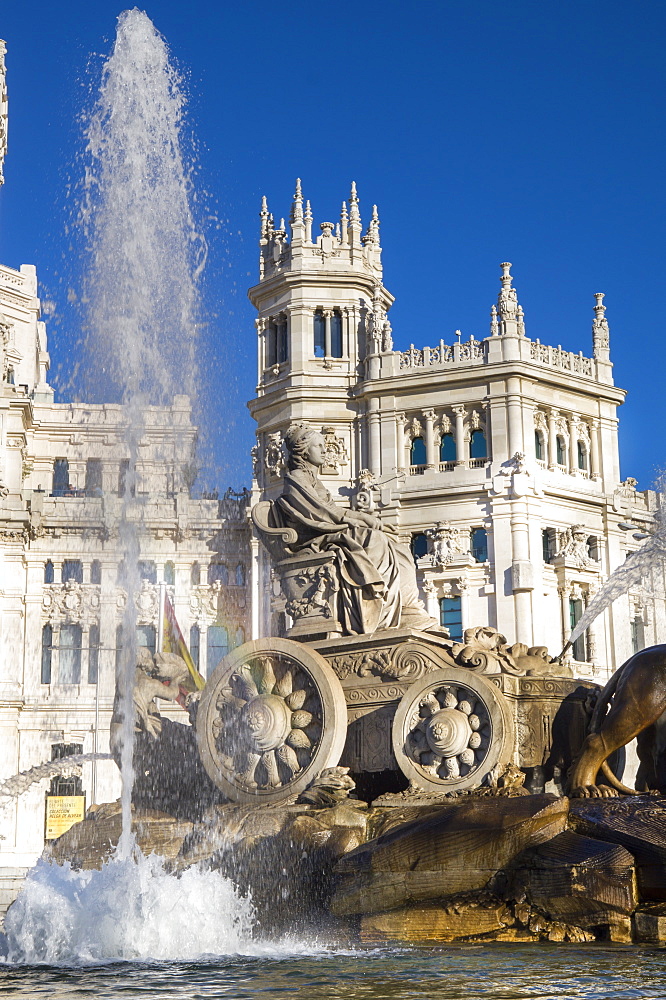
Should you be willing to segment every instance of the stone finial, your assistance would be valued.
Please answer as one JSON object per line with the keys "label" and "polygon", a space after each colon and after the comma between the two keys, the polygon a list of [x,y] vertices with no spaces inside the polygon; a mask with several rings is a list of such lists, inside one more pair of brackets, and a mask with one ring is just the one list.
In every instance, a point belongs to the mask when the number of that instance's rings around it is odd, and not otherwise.
{"label": "stone finial", "polygon": [[310,201],[306,199],[304,219],[305,227],[305,238],[306,242],[311,243],[312,241],[312,230],[313,218],[311,208]]}
{"label": "stone finial", "polygon": [[595,301],[594,311],[595,315],[592,326],[594,358],[602,360],[609,360],[609,325],[605,316],[606,308],[603,302],[605,293],[594,293]]}
{"label": "stone finial", "polygon": [[350,245],[358,246],[360,242],[362,228],[359,207],[359,200],[357,195],[356,184],[352,182],[350,195],[349,218],[349,224],[348,228]]}
{"label": "stone finial", "polygon": [[508,262],[500,264],[502,271],[500,292],[498,297],[497,310],[499,317],[501,335],[519,335],[519,317],[518,313],[519,307],[516,290],[512,286],[513,277],[510,272],[512,264]]}
{"label": "stone finial", "polygon": [[296,179],[295,191],[292,204],[291,215],[291,220],[292,225],[296,224],[303,223],[303,201],[301,183],[300,177]]}
{"label": "stone finial", "polygon": [[269,219],[270,217],[268,209],[266,196],[262,197],[260,216],[261,224],[261,238],[265,239],[268,233],[269,225]]}
{"label": "stone finial", "polygon": [[372,244],[379,246],[379,220],[377,206],[373,204],[372,209],[372,216],[363,241],[365,245]]}

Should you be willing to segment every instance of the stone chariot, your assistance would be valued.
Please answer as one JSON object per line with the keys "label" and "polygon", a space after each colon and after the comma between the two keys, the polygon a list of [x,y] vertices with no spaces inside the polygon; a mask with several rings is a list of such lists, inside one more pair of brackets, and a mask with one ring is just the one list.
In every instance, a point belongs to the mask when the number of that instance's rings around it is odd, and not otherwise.
{"label": "stone chariot", "polygon": [[588,719],[585,704],[591,686],[577,680],[542,647],[508,646],[503,636],[489,627],[467,629],[462,643],[453,641],[443,632],[398,627],[379,629],[372,634],[344,635],[339,614],[339,565],[333,552],[297,552],[298,532],[277,522],[273,503],[259,502],[251,511],[255,529],[270,555],[282,588],[292,625],[285,637],[249,641],[225,657],[207,682],[197,711],[197,739],[202,762],[215,785],[232,801],[257,804],[280,803],[299,795],[323,772],[338,765],[348,768],[356,782],[393,778],[393,786],[421,798],[502,785],[502,774],[523,772],[536,792],[548,778],[564,772],[584,738]]}

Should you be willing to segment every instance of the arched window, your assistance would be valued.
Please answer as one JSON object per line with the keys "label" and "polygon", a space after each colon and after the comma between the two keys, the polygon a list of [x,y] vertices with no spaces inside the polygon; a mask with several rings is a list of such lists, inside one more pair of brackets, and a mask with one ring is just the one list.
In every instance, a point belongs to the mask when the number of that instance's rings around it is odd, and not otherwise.
{"label": "arched window", "polygon": [[471,547],[472,555],[476,562],[482,563],[488,561],[488,551],[487,530],[481,527],[475,528],[471,531]]}
{"label": "arched window", "polygon": [[229,648],[229,638],[227,630],[224,626],[213,625],[208,627],[207,632],[207,675],[210,677],[212,673],[222,658],[227,655]]}
{"label": "arched window", "polygon": [[65,583],[70,581],[78,583],[83,583],[83,563],[79,560],[69,559],[63,561],[61,571],[61,582]]}
{"label": "arched window", "polygon": [[175,564],[171,561],[167,561],[164,566],[164,583],[169,586],[175,586]]}
{"label": "arched window", "polygon": [[157,584],[157,570],[156,563],[151,560],[140,560],[138,563],[138,572],[141,580],[145,580],[153,584]]}
{"label": "arched window", "polygon": [[587,470],[587,450],[584,443],[580,439],[577,443],[577,462],[579,470]]}
{"label": "arched window", "polygon": [[446,433],[442,435],[440,446],[440,462],[453,462],[457,460],[457,450],[454,435],[450,433]]}
{"label": "arched window", "polygon": [[54,567],[53,563],[49,558],[44,566],[44,583],[49,584],[54,583]]}
{"label": "arched window", "polygon": [[566,453],[564,438],[559,434],[556,439],[556,461],[558,465],[565,465]]}
{"label": "arched window", "polygon": [[415,560],[424,556],[427,554],[427,537],[423,532],[412,535],[410,546],[413,556]]}
{"label": "arched window", "polygon": [[91,564],[90,571],[90,580],[91,584],[101,585],[101,581],[102,569],[100,560],[93,560]]}
{"label": "arched window", "polygon": [[197,586],[200,584],[201,576],[201,568],[199,562],[195,561],[192,565],[191,569],[190,578],[192,586]]}
{"label": "arched window", "polygon": [[241,562],[236,566],[235,575],[235,580],[236,586],[240,587],[244,587],[246,583],[246,574],[245,567]]}
{"label": "arched window", "polygon": [[426,465],[426,448],[424,439],[421,437],[415,437],[412,442],[411,447],[410,464],[414,466]]}
{"label": "arched window", "polygon": [[88,684],[96,684],[98,680],[99,670],[100,629],[97,623],[90,624],[89,635],[88,664]]}
{"label": "arched window", "polygon": [[191,657],[196,667],[199,668],[200,656],[200,629],[198,624],[193,624],[190,629],[190,637],[189,649]]}
{"label": "arched window", "polygon": [[314,356],[317,358],[325,358],[325,318],[322,310],[316,310],[314,314],[313,325],[313,344]]}
{"label": "arched window", "polygon": [[54,460],[53,475],[52,496],[64,496],[70,491],[69,480],[69,467],[67,458],[58,458]]}
{"label": "arched window", "polygon": [[445,597],[440,599],[440,624],[448,629],[450,638],[456,641],[462,641],[463,636],[461,602],[461,598],[457,596],[455,597]]}
{"label": "arched window", "polygon": [[474,430],[471,435],[470,440],[470,459],[485,459],[487,455],[486,437],[482,430]]}
{"label": "arched window", "polygon": [[52,651],[53,630],[51,625],[45,625],[42,629],[42,646],[41,669],[41,684],[51,684]]}
{"label": "arched window", "polygon": [[543,461],[545,452],[544,451],[544,446],[543,435],[541,431],[535,429],[535,458],[539,461]]}
{"label": "arched window", "polygon": [[209,563],[207,575],[207,581],[208,585],[218,582],[225,586],[228,584],[228,567],[223,563],[218,561]]}

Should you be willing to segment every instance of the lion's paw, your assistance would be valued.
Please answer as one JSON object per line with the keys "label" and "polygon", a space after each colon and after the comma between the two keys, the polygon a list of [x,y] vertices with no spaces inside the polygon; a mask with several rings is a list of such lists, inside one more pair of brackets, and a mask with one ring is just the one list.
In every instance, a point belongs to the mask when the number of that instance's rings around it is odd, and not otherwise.
{"label": "lion's paw", "polygon": [[619,792],[610,786],[604,785],[596,785],[595,784],[576,787],[569,793],[569,797],[574,798],[614,798],[619,797]]}

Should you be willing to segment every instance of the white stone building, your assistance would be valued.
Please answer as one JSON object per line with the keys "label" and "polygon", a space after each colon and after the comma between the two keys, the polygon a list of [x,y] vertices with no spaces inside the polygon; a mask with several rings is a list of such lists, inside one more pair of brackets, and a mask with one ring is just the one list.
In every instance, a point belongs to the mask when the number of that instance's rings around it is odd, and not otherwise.
{"label": "white stone building", "polygon": [[[314,236],[311,210],[298,181],[288,226],[275,226],[264,199],[261,213],[260,280],[248,293],[258,312],[258,394],[249,405],[257,424],[255,495],[270,499],[279,494],[282,463],[281,438],[291,420],[303,419],[324,430],[330,452],[322,477],[339,502],[371,508],[412,543],[428,608],[459,638],[466,627],[490,623],[512,641],[544,646],[558,654],[592,594],[637,543],[633,534],[651,524],[656,495],[637,493],[635,480],[620,478],[617,409],[626,394],[614,385],[603,294],[594,295],[591,358],[530,340],[508,263],[502,264],[498,303],[492,306],[489,332],[465,341],[394,351],[388,312],[394,298],[384,286],[376,207],[364,236],[355,185],[337,223],[323,222]],[[664,636],[664,602],[638,591],[618,600],[575,646],[576,673],[602,679],[635,650]],[[282,598],[268,586],[269,570],[261,546],[253,542],[254,634],[284,627]]]}

